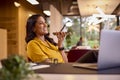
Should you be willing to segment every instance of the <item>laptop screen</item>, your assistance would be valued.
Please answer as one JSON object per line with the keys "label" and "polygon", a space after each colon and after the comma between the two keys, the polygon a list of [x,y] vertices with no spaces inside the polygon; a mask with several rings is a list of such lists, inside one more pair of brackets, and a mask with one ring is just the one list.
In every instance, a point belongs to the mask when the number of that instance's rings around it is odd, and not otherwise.
{"label": "laptop screen", "polygon": [[98,61],[98,69],[109,68],[120,66],[120,31],[110,30],[103,30],[101,31],[100,44],[99,52]]}

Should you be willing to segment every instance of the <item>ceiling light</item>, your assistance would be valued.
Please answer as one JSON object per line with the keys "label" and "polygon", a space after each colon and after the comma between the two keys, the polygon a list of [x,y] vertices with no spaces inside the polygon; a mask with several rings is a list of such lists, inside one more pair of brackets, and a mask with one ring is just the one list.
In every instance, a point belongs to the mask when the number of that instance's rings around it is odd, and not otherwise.
{"label": "ceiling light", "polygon": [[[96,10],[101,14],[93,14],[91,19],[93,19],[93,21],[91,21],[93,22],[89,21],[89,25],[92,23],[94,24],[92,25],[95,25],[104,21],[108,19],[109,18],[115,18],[115,15],[105,15],[105,13],[100,9],[102,8],[96,7]],[[96,18],[101,18],[99,20]]]}
{"label": "ceiling light", "polygon": [[36,0],[26,0],[33,5],[36,5],[40,3]]}
{"label": "ceiling light", "polygon": [[32,14],[28,14],[29,17],[33,15]]}
{"label": "ceiling light", "polygon": [[106,18],[101,18],[103,19],[98,20],[93,23],[93,25],[96,25],[106,20],[104,19]]}
{"label": "ceiling light", "polygon": [[101,8],[100,7],[96,7],[96,9],[101,15],[105,15]]}
{"label": "ceiling light", "polygon": [[49,10],[45,10],[42,12],[48,16],[52,15],[51,14]]}
{"label": "ceiling light", "polygon": [[95,17],[99,17],[110,18],[115,18],[115,15],[104,15],[96,14],[91,15]]}
{"label": "ceiling light", "polygon": [[77,1],[73,1],[72,4],[78,4]]}
{"label": "ceiling light", "polygon": [[73,25],[72,22],[67,22],[66,25],[67,26],[69,27]]}
{"label": "ceiling light", "polygon": [[16,7],[20,7],[20,3],[16,2],[14,2],[14,4]]}

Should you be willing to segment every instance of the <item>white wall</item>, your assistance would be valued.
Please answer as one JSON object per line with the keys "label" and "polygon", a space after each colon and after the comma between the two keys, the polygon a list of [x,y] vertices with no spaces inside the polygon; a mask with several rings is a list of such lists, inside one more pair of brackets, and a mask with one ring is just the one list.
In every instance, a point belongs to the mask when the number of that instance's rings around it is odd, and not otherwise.
{"label": "white wall", "polygon": [[51,22],[50,27],[50,36],[57,42],[58,41],[56,36],[55,36],[51,33],[55,32],[59,32],[62,26],[62,19],[63,17],[59,11],[52,5],[50,5],[51,16],[50,17]]}

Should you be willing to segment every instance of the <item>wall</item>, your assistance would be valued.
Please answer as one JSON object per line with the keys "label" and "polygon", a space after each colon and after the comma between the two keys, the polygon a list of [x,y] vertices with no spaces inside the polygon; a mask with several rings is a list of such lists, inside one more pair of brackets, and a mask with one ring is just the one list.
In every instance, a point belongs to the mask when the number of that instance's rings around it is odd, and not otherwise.
{"label": "wall", "polygon": [[[45,15],[41,12],[43,11],[37,8],[39,7],[34,6],[27,2],[25,1],[27,0],[0,0],[0,28],[6,29],[8,33],[6,34],[8,35],[7,40],[8,38],[7,43],[8,47],[7,48],[8,55],[15,54],[19,54],[25,56],[26,56],[26,44],[25,39],[26,31],[26,27],[25,29],[27,19],[31,13],[31,15],[33,14],[37,14],[35,13],[43,15]],[[61,26],[62,26],[62,15],[60,13],[54,6],[57,6],[55,5],[53,6],[51,6],[51,15],[50,19],[51,19],[50,29],[50,33],[54,32],[55,31],[59,31]],[[14,1],[18,1],[21,5],[20,7],[15,7],[14,2]],[[56,37],[54,36],[56,40],[57,41]]]}
{"label": "wall", "polygon": [[0,40],[0,60],[3,59],[7,58],[7,30],[5,29],[0,29],[0,37],[1,35]]}
{"label": "wall", "polygon": [[36,10],[36,7],[33,6],[24,0],[17,0],[21,5],[20,7],[15,7],[14,2],[15,0],[0,0],[0,28],[6,29],[8,33],[6,34],[8,35],[7,40],[8,38],[7,43],[8,46],[7,51],[8,55],[17,54],[19,54],[25,56],[26,52],[26,50],[25,35],[26,30],[25,29],[26,21],[29,16],[29,14],[32,14],[39,13],[43,15],[41,12],[41,10]]}
{"label": "wall", "polygon": [[54,7],[56,5],[52,6],[54,5],[50,5],[51,16],[50,17],[51,22],[50,27],[50,33],[52,38],[57,42],[58,41],[56,36],[55,36],[51,33],[55,32],[59,32],[62,26],[62,19],[63,17],[59,11]]}
{"label": "wall", "polygon": [[8,47],[7,45],[8,49],[8,52],[7,50],[8,54],[8,55],[18,53],[18,36],[17,38],[18,34],[18,13],[17,15],[18,10],[14,5],[12,1],[14,0],[8,0],[10,1],[6,0],[0,0],[0,28],[6,29],[7,31],[7,36],[8,34],[7,38],[8,40],[7,41]]}

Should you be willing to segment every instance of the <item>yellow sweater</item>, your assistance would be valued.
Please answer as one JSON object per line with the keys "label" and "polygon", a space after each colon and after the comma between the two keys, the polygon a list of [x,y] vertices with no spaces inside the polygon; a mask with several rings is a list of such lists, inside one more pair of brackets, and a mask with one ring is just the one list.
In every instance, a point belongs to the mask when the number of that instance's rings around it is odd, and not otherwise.
{"label": "yellow sweater", "polygon": [[61,54],[58,49],[59,48],[55,46],[48,41],[47,40],[47,44],[50,46],[48,46],[41,40],[37,38],[34,38],[34,39],[29,42],[28,41],[27,48],[27,56],[34,62],[43,62],[45,59],[50,58],[48,59],[53,59],[57,58],[58,59],[58,63],[64,63],[64,61]]}

